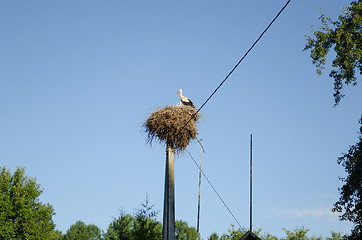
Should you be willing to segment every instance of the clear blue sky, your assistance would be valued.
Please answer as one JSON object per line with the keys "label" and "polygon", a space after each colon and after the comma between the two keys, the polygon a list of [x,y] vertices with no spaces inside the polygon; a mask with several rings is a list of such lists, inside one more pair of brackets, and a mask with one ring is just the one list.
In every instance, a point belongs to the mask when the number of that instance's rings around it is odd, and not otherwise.
{"label": "clear blue sky", "polygon": [[[94,224],[105,230],[114,217],[118,217],[120,208],[130,213],[144,201],[146,193],[150,196],[150,200],[160,212],[158,219],[162,221],[165,152],[164,147],[155,143],[152,148],[146,144],[146,135],[142,129],[143,121],[158,107],[179,103],[179,97],[175,93],[180,88],[198,107],[203,103],[278,12],[286,1],[164,1],[36,1],[18,1],[2,0],[0,7],[0,164],[14,171],[18,165],[25,167],[27,176],[36,177],[44,190],[40,200],[53,204],[56,213],[54,219],[58,229],[64,231],[78,220]],[[292,2],[245,60],[202,110],[202,117],[199,127],[199,137],[203,137],[206,153],[203,157],[203,169],[240,223],[247,227],[249,222],[249,135],[254,134],[254,226],[279,237],[284,236],[283,227],[291,230],[303,226],[311,229],[310,234],[328,236],[330,230],[348,232],[352,224],[340,222],[330,210],[338,199],[339,176],[344,176],[343,168],[336,163],[337,158],[357,141],[358,120],[361,114],[362,98],[362,86],[345,88],[346,96],[338,107],[333,107],[333,82],[328,76],[330,68],[321,76],[317,76],[308,53],[302,51],[305,44],[305,34],[311,34],[311,25],[319,25],[319,7],[326,15],[336,18],[350,1],[309,0]],[[176,192],[176,217],[195,227],[197,212],[198,170],[187,153],[175,159]],[[200,230],[204,239],[212,232],[225,233],[234,221],[208,184],[203,180],[201,202]],[[187,148],[197,161],[200,150],[198,144],[194,143]]]}

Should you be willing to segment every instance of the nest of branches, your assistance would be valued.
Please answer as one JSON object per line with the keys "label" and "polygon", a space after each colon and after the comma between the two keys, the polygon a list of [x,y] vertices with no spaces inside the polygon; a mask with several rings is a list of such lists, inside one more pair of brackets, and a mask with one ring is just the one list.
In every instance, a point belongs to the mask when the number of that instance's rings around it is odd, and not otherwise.
{"label": "nest of branches", "polygon": [[196,124],[200,118],[200,114],[192,107],[180,105],[181,106],[168,106],[158,109],[150,114],[143,126],[148,136],[147,142],[151,144],[155,141],[166,144],[166,145],[174,148],[177,154],[186,149],[192,139],[195,139],[197,135],[197,131]]}

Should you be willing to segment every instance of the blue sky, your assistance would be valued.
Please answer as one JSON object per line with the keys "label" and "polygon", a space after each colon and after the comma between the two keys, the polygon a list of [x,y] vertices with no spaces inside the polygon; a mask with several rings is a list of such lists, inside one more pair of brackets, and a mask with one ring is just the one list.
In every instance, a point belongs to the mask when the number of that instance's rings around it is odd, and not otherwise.
{"label": "blue sky", "polygon": [[[148,193],[151,202],[160,213],[158,219],[162,221],[165,154],[164,146],[156,144],[148,146],[142,125],[147,116],[158,107],[177,104],[180,98],[175,93],[180,87],[197,107],[204,102],[287,1],[184,1],[180,2],[160,1],[36,1],[10,1],[2,0],[0,7],[0,163],[13,171],[18,166],[25,166],[27,176],[36,177],[44,190],[40,200],[53,204],[56,213],[54,220],[58,229],[64,231],[78,220],[94,224],[105,230],[114,217],[118,217],[120,208],[132,214]],[[362,86],[344,88],[346,96],[338,107],[333,107],[333,82],[328,76],[329,66],[321,77],[317,75],[307,52],[303,52],[306,34],[311,34],[311,25],[319,26],[319,7],[326,15],[336,18],[350,1],[308,0],[292,2],[245,60],[202,110],[202,118],[199,125],[199,137],[203,137],[206,152],[203,156],[203,170],[241,224],[247,227],[249,223],[249,139],[253,133],[254,157],[254,226],[279,237],[284,236],[283,227],[290,230],[303,226],[311,229],[310,234],[328,236],[330,230],[348,232],[352,224],[340,222],[330,210],[338,199],[339,176],[344,176],[343,168],[336,163],[338,157],[357,141],[358,120],[361,114],[362,98]],[[195,227],[197,212],[198,170],[187,153],[175,159],[176,201],[176,217]],[[201,202],[200,232],[205,239],[211,232],[225,233],[234,221],[207,182],[203,179]],[[188,149],[195,159],[199,159],[199,145],[193,142]]]}

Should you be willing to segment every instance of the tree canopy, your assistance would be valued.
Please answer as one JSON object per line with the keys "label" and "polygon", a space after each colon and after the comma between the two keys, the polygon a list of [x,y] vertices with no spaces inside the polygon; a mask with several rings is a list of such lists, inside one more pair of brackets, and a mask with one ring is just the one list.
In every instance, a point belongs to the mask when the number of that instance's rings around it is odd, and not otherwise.
{"label": "tree canopy", "polygon": [[162,239],[162,224],[155,219],[158,213],[157,211],[153,210],[154,206],[149,204],[149,199],[147,195],[145,201],[145,202],[141,204],[141,208],[137,209],[133,217],[131,214],[127,214],[123,211],[121,211],[120,217],[112,221],[109,226],[104,236],[106,240],[132,240],[155,239]]}
{"label": "tree canopy", "polygon": [[347,174],[346,178],[339,178],[345,183],[339,190],[341,195],[339,200],[335,203],[333,211],[344,213],[339,217],[343,221],[350,221],[355,224],[352,230],[352,234],[348,237],[351,239],[362,239],[362,116],[359,122],[361,123],[360,131],[359,142],[354,145],[350,147],[349,151],[342,156],[338,159],[338,163],[344,167]]}
{"label": "tree canopy", "polygon": [[177,220],[175,223],[175,238],[178,240],[196,240],[197,238],[197,230],[194,228],[196,227],[190,227],[187,222],[181,220]]}
{"label": "tree canopy", "polygon": [[69,229],[67,231],[62,238],[62,240],[95,240],[102,239],[101,230],[96,225],[92,224],[88,225],[81,221],[77,221],[75,224],[71,225]]}
{"label": "tree canopy", "polygon": [[7,169],[4,167],[0,167],[0,239],[23,239],[36,240],[49,239],[49,236],[54,229],[55,224],[52,219],[54,212],[53,207],[49,204],[40,202],[39,197],[43,191],[37,183],[35,178],[26,177],[25,172],[23,168],[17,168],[13,174]]}
{"label": "tree canopy", "polygon": [[335,21],[321,13],[320,19],[321,21],[321,27],[313,32],[313,36],[307,36],[307,43],[305,46],[304,50],[311,49],[310,57],[317,68],[317,72],[320,76],[325,67],[327,55],[333,46],[336,56],[332,63],[333,68],[330,73],[329,76],[334,79],[334,93],[335,105],[338,105],[340,101],[344,96],[342,92],[343,85],[357,85],[357,73],[362,74],[362,36],[361,32],[362,18],[362,4],[361,0],[357,1],[352,1],[349,7],[346,7],[343,14],[339,15],[338,20]]}
{"label": "tree canopy", "polygon": [[[321,74],[326,63],[326,57],[333,46],[336,54],[332,64],[333,68],[329,75],[334,79],[334,93],[335,105],[338,105],[341,100],[344,96],[342,92],[343,86],[348,84],[357,85],[357,73],[362,74],[362,36],[361,32],[362,18],[362,2],[359,0],[350,2],[350,6],[345,8],[343,14],[339,15],[338,20],[335,21],[321,13],[320,19],[322,24],[317,31],[314,31],[314,37],[307,36],[307,43],[304,50],[312,50],[310,55],[317,68],[317,73]],[[339,178],[345,183],[339,190],[341,195],[339,200],[335,203],[332,211],[337,212],[341,212],[340,220],[345,221],[351,221],[354,225],[351,235],[347,236],[350,239],[362,239],[362,116],[360,122],[361,124],[359,142],[355,145],[351,146],[348,152],[338,159],[338,163],[344,167],[347,174],[346,178]]]}
{"label": "tree canopy", "polygon": [[[318,237],[314,236],[308,236],[309,229],[302,227],[298,227],[293,230],[288,230],[284,228],[283,229],[286,235],[287,236],[278,239],[282,240],[324,240],[322,239],[329,240],[343,240],[342,233],[338,232],[331,231],[331,236],[324,238],[322,236]],[[240,228],[236,228],[232,223],[230,228],[228,229],[228,233],[225,233],[220,236],[214,232],[206,239],[211,240],[238,240],[246,234],[250,230],[244,227]],[[257,229],[252,232],[261,239],[266,240],[278,240],[277,237],[270,234],[266,232],[262,233],[262,229]]]}

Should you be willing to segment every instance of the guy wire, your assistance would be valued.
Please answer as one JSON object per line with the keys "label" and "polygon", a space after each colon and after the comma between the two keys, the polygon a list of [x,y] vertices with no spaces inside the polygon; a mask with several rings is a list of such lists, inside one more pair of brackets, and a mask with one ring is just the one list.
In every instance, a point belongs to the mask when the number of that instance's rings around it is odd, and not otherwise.
{"label": "guy wire", "polygon": [[237,223],[241,229],[242,227],[239,222],[229,208],[226,204],[224,200],[222,199],[220,195],[216,190],[215,188],[211,183],[205,174],[195,160],[191,154],[188,150],[186,150],[191,158],[194,162],[203,175],[207,181],[219,198],[228,211]]}

